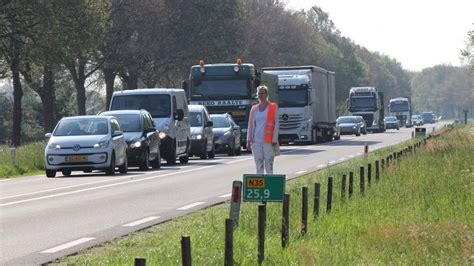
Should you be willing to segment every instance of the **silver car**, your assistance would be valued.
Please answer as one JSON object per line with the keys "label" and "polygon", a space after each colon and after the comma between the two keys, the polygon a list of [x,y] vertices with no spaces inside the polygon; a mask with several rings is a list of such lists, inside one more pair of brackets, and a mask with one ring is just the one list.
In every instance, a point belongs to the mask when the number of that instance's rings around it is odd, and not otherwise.
{"label": "silver car", "polygon": [[365,123],[361,122],[359,117],[357,116],[342,116],[337,118],[336,123],[336,127],[338,134],[339,135],[350,134],[348,135],[354,134],[359,137],[365,128]]}
{"label": "silver car", "polygon": [[45,149],[45,171],[47,177],[55,177],[57,171],[61,171],[64,176],[70,176],[72,171],[80,171],[89,172],[93,170],[105,170],[107,175],[113,175],[117,165],[121,174],[128,172],[127,149],[127,145],[120,127],[119,123],[115,117],[111,116],[75,116],[61,119],[56,126],[52,134],[48,132],[45,136],[50,138]]}

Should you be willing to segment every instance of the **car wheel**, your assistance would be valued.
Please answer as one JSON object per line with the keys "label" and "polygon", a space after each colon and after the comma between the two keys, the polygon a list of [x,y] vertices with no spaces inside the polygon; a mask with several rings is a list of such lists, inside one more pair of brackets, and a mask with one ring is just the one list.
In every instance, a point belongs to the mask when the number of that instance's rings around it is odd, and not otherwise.
{"label": "car wheel", "polygon": [[71,174],[71,170],[62,170],[63,177],[64,176],[70,176]]}
{"label": "car wheel", "polygon": [[110,165],[105,171],[107,175],[114,175],[115,173],[115,155],[116,154],[112,153]]}
{"label": "car wheel", "polygon": [[56,171],[54,170],[45,170],[46,174],[47,177],[50,178],[54,178],[56,175]]}
{"label": "car wheel", "polygon": [[176,146],[174,143],[171,148],[170,154],[166,160],[168,165],[175,165],[176,163]]}
{"label": "car wheel", "polygon": [[206,145],[202,145],[204,146],[203,149],[200,154],[200,159],[207,159],[208,156],[207,151],[207,140],[205,140]]}
{"label": "car wheel", "polygon": [[232,143],[232,145],[229,145],[228,155],[231,156],[235,156],[235,141],[233,138],[230,143]]}
{"label": "car wheel", "polygon": [[239,148],[238,146],[236,150],[235,151],[236,156],[237,155],[241,155],[241,146],[239,146]]}
{"label": "car wheel", "polygon": [[398,130],[401,128],[397,127],[397,131]]}
{"label": "car wheel", "polygon": [[214,141],[212,145],[212,149],[209,153],[208,151],[208,157],[211,159],[215,158],[215,146]]}
{"label": "car wheel", "polygon": [[142,160],[143,159],[139,166],[139,169],[143,171],[145,171],[149,169],[149,151],[147,150],[145,150],[142,156]]}
{"label": "car wheel", "polygon": [[119,172],[123,174],[127,173],[128,171],[128,158],[126,154],[125,159],[125,161],[122,166],[119,167]]}
{"label": "car wheel", "polygon": [[152,166],[154,169],[158,169],[161,168],[161,155],[159,149],[157,155],[157,156],[152,162]]}
{"label": "car wheel", "polygon": [[367,130],[365,129],[364,128],[363,134],[366,135],[367,134]]}
{"label": "car wheel", "polygon": [[190,143],[189,139],[188,141],[187,139],[186,155],[179,158],[180,163],[185,164],[183,163],[188,163],[189,159]]}
{"label": "car wheel", "polygon": [[355,135],[358,136],[362,135],[361,134],[360,128],[359,128]]}

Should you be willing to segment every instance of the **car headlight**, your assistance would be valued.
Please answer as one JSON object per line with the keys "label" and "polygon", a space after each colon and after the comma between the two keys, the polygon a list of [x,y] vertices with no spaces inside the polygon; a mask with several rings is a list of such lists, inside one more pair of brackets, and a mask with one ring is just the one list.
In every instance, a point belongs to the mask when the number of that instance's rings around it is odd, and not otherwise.
{"label": "car headlight", "polygon": [[159,135],[160,139],[163,139],[167,137],[167,133],[163,132],[160,132]]}
{"label": "car headlight", "polygon": [[93,145],[94,148],[107,148],[109,145],[109,140],[103,140],[105,141],[101,141],[98,143]]}
{"label": "car headlight", "polygon": [[140,140],[134,140],[136,141],[132,141],[130,145],[131,148],[138,148],[142,146],[142,144]]}
{"label": "car headlight", "polygon": [[161,131],[160,130],[159,135],[160,139],[163,139],[167,137],[169,132],[169,128],[168,125],[165,125]]}
{"label": "car headlight", "polygon": [[226,131],[223,135],[226,136],[228,136],[232,133],[230,131]]}
{"label": "car headlight", "polygon": [[192,134],[191,139],[195,139],[199,140],[202,139],[202,135],[200,134],[196,134],[198,135],[193,135]]}
{"label": "car headlight", "polygon": [[61,149],[61,146],[58,144],[54,143],[50,143],[48,146],[49,149],[57,149],[57,150]]}
{"label": "car headlight", "polygon": [[355,129],[358,127],[356,126],[351,127],[354,129]]}

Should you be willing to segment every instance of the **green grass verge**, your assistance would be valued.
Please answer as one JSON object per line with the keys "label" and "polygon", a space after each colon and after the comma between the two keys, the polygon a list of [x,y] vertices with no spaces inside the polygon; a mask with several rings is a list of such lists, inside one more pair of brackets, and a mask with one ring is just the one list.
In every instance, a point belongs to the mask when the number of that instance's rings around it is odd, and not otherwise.
{"label": "green grass verge", "polygon": [[27,175],[33,175],[42,173],[44,169],[44,154],[45,142],[36,142],[30,144],[24,145],[16,148],[16,164],[13,164],[12,159],[12,150],[7,146],[0,146],[0,178],[9,178]]}
{"label": "green grass verge", "polygon": [[[287,191],[291,196],[290,213],[290,244],[284,250],[281,246],[281,203],[269,203],[267,209],[265,265],[345,265],[378,264],[428,265],[437,264],[472,265],[474,261],[474,196],[474,135],[471,128],[456,129],[431,140],[413,155],[406,156],[383,171],[379,182],[372,181],[371,186],[366,188],[364,197],[359,192],[359,181],[358,167],[398,151],[402,146],[395,147],[371,153],[367,161],[360,158],[325,169],[288,182]],[[224,261],[224,225],[229,209],[228,203],[206,209],[87,250],[76,255],[60,259],[57,263],[71,265],[132,265],[135,257],[144,257],[150,265],[181,265],[180,239],[182,235],[189,235],[191,239],[193,265],[222,265]],[[234,233],[234,260],[236,265],[257,265],[257,204],[243,203],[239,224]],[[328,215],[322,207],[320,217],[314,220],[310,212],[308,223],[308,233],[303,237],[300,232],[301,210],[301,188],[308,185],[311,196],[315,181],[321,183],[321,206],[325,206],[327,176],[335,177],[333,209]],[[354,194],[351,199],[341,200],[340,187],[341,175],[354,170]],[[310,199],[310,211],[313,206]]]}

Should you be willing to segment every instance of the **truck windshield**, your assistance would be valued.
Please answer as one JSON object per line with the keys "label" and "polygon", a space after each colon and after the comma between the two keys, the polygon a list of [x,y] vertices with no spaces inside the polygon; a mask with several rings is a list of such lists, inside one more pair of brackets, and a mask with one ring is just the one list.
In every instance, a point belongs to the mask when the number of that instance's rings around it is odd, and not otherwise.
{"label": "truck windshield", "polygon": [[404,101],[395,101],[390,103],[390,111],[393,112],[405,112],[409,111],[409,107],[408,102]]}
{"label": "truck windshield", "polygon": [[145,109],[151,114],[153,118],[166,117],[170,117],[171,113],[170,112],[170,95],[152,94],[148,94],[146,95],[121,95],[113,97],[111,106],[110,110],[136,110]]}
{"label": "truck windshield", "polygon": [[278,93],[278,103],[279,107],[302,107],[307,105],[307,91],[305,90],[298,90],[291,89],[287,90],[279,90]]}
{"label": "truck windshield", "polygon": [[211,79],[204,79],[197,84],[193,84],[191,99],[208,99],[217,98],[221,99],[223,97],[236,97],[240,99],[250,98],[248,87],[248,83],[246,79],[238,80],[234,79],[230,80]]}
{"label": "truck windshield", "polygon": [[351,103],[351,108],[358,109],[363,108],[361,109],[368,108],[376,108],[376,104],[375,99],[374,97],[353,97],[350,99]]}

